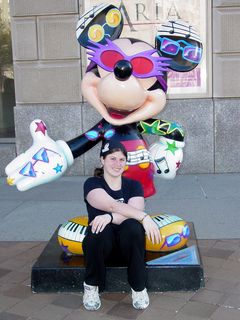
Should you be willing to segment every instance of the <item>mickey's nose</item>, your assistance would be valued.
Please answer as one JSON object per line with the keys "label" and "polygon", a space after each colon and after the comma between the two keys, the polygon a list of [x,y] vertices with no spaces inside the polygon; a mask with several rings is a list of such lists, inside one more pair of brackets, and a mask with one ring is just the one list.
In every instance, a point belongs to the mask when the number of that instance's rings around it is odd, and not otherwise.
{"label": "mickey's nose", "polygon": [[120,60],[115,64],[114,69],[114,73],[116,78],[121,81],[125,81],[126,80],[131,76],[132,72],[132,66],[130,62],[126,60]]}

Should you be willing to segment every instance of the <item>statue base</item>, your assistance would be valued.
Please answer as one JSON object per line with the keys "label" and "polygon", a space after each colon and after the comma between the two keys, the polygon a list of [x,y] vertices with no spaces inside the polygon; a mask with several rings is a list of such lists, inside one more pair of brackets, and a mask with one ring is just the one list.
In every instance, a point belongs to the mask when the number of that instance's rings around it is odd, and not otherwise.
{"label": "statue base", "polygon": [[[146,252],[146,265],[148,277],[147,286],[148,291],[158,292],[169,291],[183,291],[196,290],[204,286],[204,277],[202,264],[193,224],[189,223],[191,234],[188,245],[180,250],[168,253],[150,252]],[[57,239],[58,229],[57,229],[36,262],[32,267],[31,286],[33,292],[83,292],[83,285],[85,269],[83,256],[68,256],[62,250]],[[120,292],[129,291],[130,287],[127,281],[127,267],[115,256],[107,263],[106,286],[104,291],[111,292]]]}

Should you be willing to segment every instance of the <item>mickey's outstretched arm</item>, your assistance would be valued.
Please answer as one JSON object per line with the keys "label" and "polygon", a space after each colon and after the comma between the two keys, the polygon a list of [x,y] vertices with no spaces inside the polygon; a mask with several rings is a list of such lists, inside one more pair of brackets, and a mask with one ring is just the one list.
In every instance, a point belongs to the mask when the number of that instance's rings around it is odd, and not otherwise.
{"label": "mickey's outstretched arm", "polygon": [[73,155],[74,159],[83,154],[89,150],[94,146],[101,140],[104,138],[110,138],[114,133],[112,128],[111,130],[111,125],[106,121],[103,119],[95,125],[85,133],[67,142],[68,145]]}
{"label": "mickey's outstretched arm", "polygon": [[114,133],[109,124],[103,119],[89,130],[89,131],[66,143],[65,141],[61,140],[55,141],[48,136],[46,124],[40,119],[35,119],[30,125],[30,131],[33,139],[33,143],[31,147],[8,164],[5,170],[8,177],[6,182],[10,185],[16,185],[17,189],[21,191],[27,190],[39,185],[53,181],[62,176],[69,166],[70,167],[73,163],[75,158],[81,155],[98,143],[101,139],[110,137]]}

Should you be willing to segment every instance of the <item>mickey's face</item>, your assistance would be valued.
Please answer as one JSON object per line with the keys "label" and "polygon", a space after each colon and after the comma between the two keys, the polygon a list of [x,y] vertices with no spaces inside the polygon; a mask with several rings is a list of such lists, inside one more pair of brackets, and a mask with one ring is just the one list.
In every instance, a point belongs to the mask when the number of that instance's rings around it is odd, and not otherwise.
{"label": "mickey's face", "polygon": [[90,59],[97,67],[91,71],[86,73],[82,81],[82,94],[96,109],[107,121],[115,125],[122,125],[147,119],[157,115],[164,107],[166,100],[164,91],[162,90],[158,80],[166,70],[167,62],[165,58],[160,58],[156,50],[150,45],[142,41],[124,38],[112,41],[107,40],[107,45],[103,45],[94,43],[87,47],[92,51],[87,53],[89,53]]}

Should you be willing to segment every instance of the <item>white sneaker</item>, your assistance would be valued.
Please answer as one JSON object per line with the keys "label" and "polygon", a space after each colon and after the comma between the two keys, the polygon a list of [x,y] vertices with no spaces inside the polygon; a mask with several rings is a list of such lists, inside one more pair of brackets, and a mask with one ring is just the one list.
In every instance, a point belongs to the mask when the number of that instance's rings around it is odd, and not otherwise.
{"label": "white sneaker", "polygon": [[149,297],[146,288],[144,290],[140,291],[134,291],[132,288],[132,303],[134,308],[137,309],[146,309],[148,307],[149,303]]}
{"label": "white sneaker", "polygon": [[84,287],[83,304],[85,308],[85,309],[93,311],[98,310],[101,306],[101,302],[99,296],[98,286],[95,286],[87,285],[85,282],[83,283]]}

